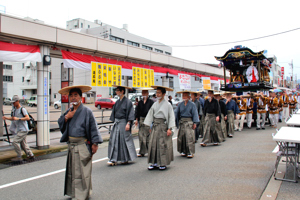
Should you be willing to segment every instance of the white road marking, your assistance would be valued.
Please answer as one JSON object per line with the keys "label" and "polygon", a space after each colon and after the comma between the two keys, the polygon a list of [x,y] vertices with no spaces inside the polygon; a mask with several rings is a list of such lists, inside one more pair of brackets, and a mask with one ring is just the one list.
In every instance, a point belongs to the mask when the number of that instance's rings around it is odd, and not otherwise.
{"label": "white road marking", "polygon": [[[58,170],[51,172],[40,175],[25,179],[6,184],[0,186],[0,189],[6,188],[12,186],[17,185],[23,183],[24,183],[35,180],[49,176],[57,174],[63,172],[65,172],[66,169],[61,169],[59,170]],[[106,160],[108,160],[108,157],[106,157],[104,158],[98,159],[93,161],[92,163],[95,163],[100,162]],[[171,139],[173,140],[178,139],[176,138],[178,137],[174,137],[174,138]],[[141,148],[136,148],[136,152],[137,151]]]}

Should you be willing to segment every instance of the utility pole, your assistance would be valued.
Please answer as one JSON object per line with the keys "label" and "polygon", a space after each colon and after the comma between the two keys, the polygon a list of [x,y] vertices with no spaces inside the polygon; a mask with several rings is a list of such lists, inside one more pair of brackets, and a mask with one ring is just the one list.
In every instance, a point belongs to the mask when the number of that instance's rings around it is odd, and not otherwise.
{"label": "utility pole", "polygon": [[291,63],[288,64],[290,65],[292,70],[291,83],[291,89],[293,89],[294,83],[293,85],[294,80],[293,73],[293,60],[292,58]]}

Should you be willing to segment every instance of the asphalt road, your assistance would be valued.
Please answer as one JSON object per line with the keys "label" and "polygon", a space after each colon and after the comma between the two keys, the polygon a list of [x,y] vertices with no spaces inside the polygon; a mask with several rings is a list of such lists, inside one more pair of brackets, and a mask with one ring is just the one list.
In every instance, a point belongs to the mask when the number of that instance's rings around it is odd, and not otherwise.
{"label": "asphalt road", "polygon": [[[271,132],[276,131],[268,127],[265,131],[256,131],[254,128],[245,130],[241,132],[236,132],[234,138],[228,138],[226,142],[218,146],[201,147],[196,143],[196,156],[192,159],[180,157],[176,150],[178,140],[174,139],[174,146],[175,160],[171,164],[166,171],[148,171],[147,158],[139,158],[129,165],[120,165],[111,167],[106,165],[107,147],[108,143],[101,144],[98,152],[94,157],[93,172],[92,176],[93,184],[93,190],[92,199],[259,199],[272,174],[275,161],[275,156],[272,151],[276,145],[272,140]],[[69,199],[63,196],[64,182],[64,171],[66,160],[66,156],[59,157],[12,167],[0,170],[0,191],[2,200],[9,199]],[[12,183],[9,187],[2,188],[4,185]],[[138,141],[135,137],[136,148],[138,148]],[[13,184],[17,181],[22,181],[21,183]],[[35,178],[40,175],[45,177]],[[28,179],[33,177],[33,181]]]}

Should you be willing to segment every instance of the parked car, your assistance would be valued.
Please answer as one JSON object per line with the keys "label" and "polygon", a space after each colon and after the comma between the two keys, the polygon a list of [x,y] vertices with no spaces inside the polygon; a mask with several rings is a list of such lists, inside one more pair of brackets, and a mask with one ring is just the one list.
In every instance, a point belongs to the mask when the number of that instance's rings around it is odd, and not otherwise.
{"label": "parked car", "polygon": [[32,96],[28,101],[28,105],[32,107],[35,106],[37,106],[37,96]]}
{"label": "parked car", "polygon": [[99,109],[105,108],[110,109],[112,109],[114,105],[117,100],[118,99],[112,98],[100,98],[96,100],[95,103],[95,107],[97,107]]}
{"label": "parked car", "polygon": [[55,109],[59,109],[61,106],[61,99],[58,101],[54,102],[54,107]]}
{"label": "parked car", "polygon": [[12,104],[11,99],[12,98],[4,98],[3,101],[3,105],[11,105]]}

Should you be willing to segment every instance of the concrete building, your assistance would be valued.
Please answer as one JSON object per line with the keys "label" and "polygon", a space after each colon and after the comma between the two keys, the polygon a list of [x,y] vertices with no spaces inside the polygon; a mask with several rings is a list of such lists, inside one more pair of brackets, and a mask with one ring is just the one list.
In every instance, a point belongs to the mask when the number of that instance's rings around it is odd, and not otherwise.
{"label": "concrete building", "polygon": [[273,56],[269,56],[268,58],[272,63],[270,73],[270,78],[273,83],[274,88],[275,87],[279,87],[280,86],[282,81],[281,80],[281,67],[282,66],[278,65],[277,60],[277,58],[274,54]]}
{"label": "concrete building", "polygon": [[93,22],[79,18],[67,21],[67,29],[86,34],[92,35],[106,39],[118,42],[132,46],[142,48],[151,51],[168,55],[172,55],[172,48],[168,46],[158,42],[138,36],[129,32],[127,24],[124,24],[122,28],[118,28],[111,25],[105,24],[98,20],[96,20]]}
{"label": "concrete building", "polygon": [[27,63],[6,62],[2,65],[4,66],[3,73],[3,84],[4,82],[3,90],[3,97],[8,97],[12,99],[13,95],[18,95],[20,98],[27,99],[37,94],[37,74],[36,63],[26,62]]}

